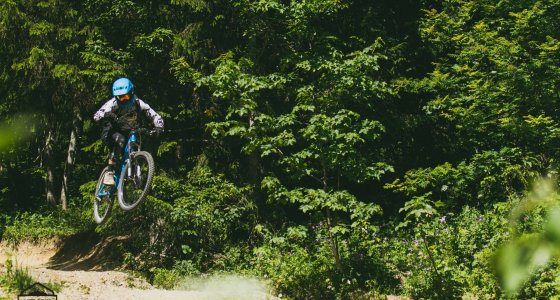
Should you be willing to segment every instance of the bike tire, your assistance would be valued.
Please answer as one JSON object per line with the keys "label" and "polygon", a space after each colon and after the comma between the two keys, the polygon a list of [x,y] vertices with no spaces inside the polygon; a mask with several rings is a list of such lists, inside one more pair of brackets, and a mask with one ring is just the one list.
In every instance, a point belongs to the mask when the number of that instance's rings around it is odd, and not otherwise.
{"label": "bike tire", "polygon": [[109,217],[111,213],[114,200],[114,192],[109,195],[101,197],[98,197],[100,189],[103,189],[107,187],[103,184],[103,180],[106,173],[110,171],[109,167],[105,167],[102,171],[97,183],[94,195],[94,205],[93,209],[95,222],[98,224],[103,224]]}
{"label": "bike tire", "polygon": [[[145,151],[140,151],[133,154],[132,158],[127,163],[124,170],[125,174],[121,174],[121,178],[118,187],[118,199],[120,207],[124,210],[127,211],[134,209],[145,200],[149,192],[150,192],[155,168],[155,164],[152,155]],[[133,170],[131,175],[127,174],[126,173],[130,166]],[[136,171],[140,169],[140,173]]]}

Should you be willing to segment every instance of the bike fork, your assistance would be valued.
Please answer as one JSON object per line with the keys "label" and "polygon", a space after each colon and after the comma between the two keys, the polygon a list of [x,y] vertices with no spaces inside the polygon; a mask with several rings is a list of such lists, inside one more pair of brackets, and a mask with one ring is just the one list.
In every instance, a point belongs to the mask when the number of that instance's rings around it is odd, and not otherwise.
{"label": "bike fork", "polygon": [[128,167],[127,170],[127,174],[129,178],[132,176],[132,166],[130,162],[130,158],[129,160],[128,158],[126,163]]}

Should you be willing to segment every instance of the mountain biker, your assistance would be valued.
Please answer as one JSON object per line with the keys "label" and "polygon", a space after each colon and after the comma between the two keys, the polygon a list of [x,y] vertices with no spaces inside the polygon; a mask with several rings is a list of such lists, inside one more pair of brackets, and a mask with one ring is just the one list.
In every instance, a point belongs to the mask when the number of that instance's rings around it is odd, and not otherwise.
{"label": "mountain biker", "polygon": [[134,92],[134,87],[131,81],[127,78],[119,78],[112,84],[112,91],[113,97],[104,104],[94,115],[94,121],[98,122],[103,119],[105,120],[101,135],[101,140],[108,146],[113,149],[108,159],[108,164],[111,172],[107,172],[104,178],[103,183],[107,185],[115,185],[113,175],[116,162],[115,153],[121,153],[130,131],[137,126],[140,113],[143,112],[152,122],[155,128],[156,136],[163,132],[164,124],[163,120],[160,115],[156,112],[145,102],[139,98]]}

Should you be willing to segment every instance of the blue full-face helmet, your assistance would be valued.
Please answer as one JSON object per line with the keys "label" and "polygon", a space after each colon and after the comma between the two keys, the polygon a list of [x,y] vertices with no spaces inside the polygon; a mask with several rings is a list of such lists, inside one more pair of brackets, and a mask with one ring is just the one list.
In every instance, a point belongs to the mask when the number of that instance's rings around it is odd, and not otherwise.
{"label": "blue full-face helmet", "polygon": [[112,89],[113,95],[117,100],[119,106],[127,108],[132,106],[134,102],[134,88],[132,82],[127,78],[118,78],[113,84]]}

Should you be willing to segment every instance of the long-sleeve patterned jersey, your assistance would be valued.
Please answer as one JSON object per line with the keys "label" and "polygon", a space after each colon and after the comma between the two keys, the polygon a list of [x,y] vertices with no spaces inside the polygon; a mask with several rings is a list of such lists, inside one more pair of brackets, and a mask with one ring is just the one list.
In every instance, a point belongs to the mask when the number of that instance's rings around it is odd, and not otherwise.
{"label": "long-sleeve patterned jersey", "polygon": [[150,118],[153,124],[157,128],[163,128],[164,124],[163,120],[159,114],[152,109],[149,105],[139,98],[133,95],[135,104],[128,108],[122,107],[118,105],[116,98],[113,98],[107,101],[94,115],[94,120],[97,121],[101,120],[107,113],[111,112],[115,114],[118,118],[117,124],[121,130],[130,130],[137,126],[139,121],[138,116],[140,112],[144,112],[147,117]]}

